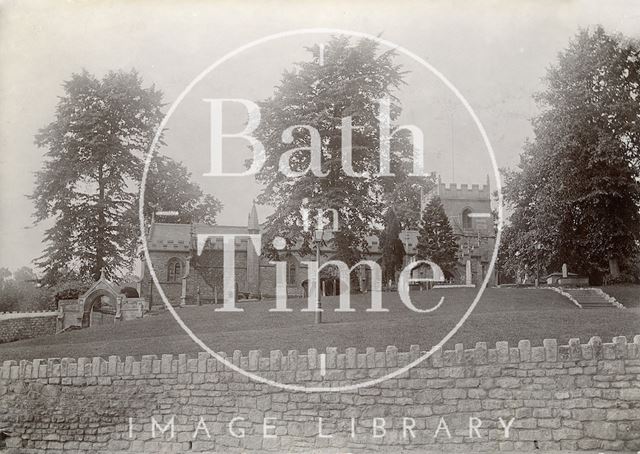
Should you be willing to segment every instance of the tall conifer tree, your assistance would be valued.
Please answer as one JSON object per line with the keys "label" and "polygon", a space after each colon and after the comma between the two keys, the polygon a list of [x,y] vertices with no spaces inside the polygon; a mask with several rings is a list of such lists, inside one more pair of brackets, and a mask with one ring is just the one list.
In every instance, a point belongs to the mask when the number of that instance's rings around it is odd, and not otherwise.
{"label": "tall conifer tree", "polygon": [[456,255],[459,248],[454,235],[452,227],[446,214],[442,203],[440,197],[433,197],[425,207],[423,212],[421,224],[418,235],[417,253],[418,258],[430,260],[438,265],[446,274],[450,275],[454,271],[457,260]]}

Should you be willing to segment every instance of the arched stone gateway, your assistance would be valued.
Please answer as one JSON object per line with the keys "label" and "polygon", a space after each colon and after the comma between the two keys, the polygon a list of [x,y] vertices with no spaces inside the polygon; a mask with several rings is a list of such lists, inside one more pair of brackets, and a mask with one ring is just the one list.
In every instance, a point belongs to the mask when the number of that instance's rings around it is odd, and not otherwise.
{"label": "arched stone gateway", "polygon": [[113,318],[117,312],[116,308],[121,306],[125,295],[118,295],[103,289],[98,289],[87,296],[82,303],[83,310],[82,329],[94,325],[100,325],[106,323],[110,317],[113,323]]}
{"label": "arched stone gateway", "polygon": [[[126,296],[119,294],[119,289],[112,283],[105,278],[104,273],[101,273],[100,279],[93,284],[90,289],[78,298],[78,303],[82,310],[82,318],[81,327],[84,328],[91,326],[95,322],[99,322],[96,324],[102,324],[106,321],[102,315],[111,312],[114,317],[117,313],[116,308],[121,307],[122,301]],[[92,317],[94,311],[98,313],[98,316]]]}
{"label": "arched stone gateway", "polygon": [[124,294],[122,294],[117,286],[105,278],[104,273],[101,273],[100,279],[93,284],[87,291],[76,300],[63,300],[59,302],[57,332],[73,328],[87,328],[95,325],[110,324],[142,317],[150,309],[144,298],[129,298]]}

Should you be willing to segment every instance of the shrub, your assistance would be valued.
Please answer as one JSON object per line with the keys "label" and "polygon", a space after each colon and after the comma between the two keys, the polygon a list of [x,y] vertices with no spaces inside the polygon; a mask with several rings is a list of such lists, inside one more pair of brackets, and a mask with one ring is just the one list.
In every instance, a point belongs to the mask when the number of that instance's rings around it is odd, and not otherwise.
{"label": "shrub", "polygon": [[139,294],[137,290],[137,289],[134,288],[129,286],[126,286],[121,289],[120,293],[125,295],[128,298],[139,298]]}

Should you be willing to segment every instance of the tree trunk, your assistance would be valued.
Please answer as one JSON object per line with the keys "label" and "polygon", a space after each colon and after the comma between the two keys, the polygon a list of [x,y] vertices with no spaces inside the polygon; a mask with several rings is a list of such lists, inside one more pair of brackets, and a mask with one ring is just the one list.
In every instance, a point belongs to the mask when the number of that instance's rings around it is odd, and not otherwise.
{"label": "tree trunk", "polygon": [[98,191],[97,214],[97,226],[95,242],[96,246],[95,250],[96,254],[93,275],[94,280],[98,280],[105,265],[105,250],[104,246],[105,236],[105,218],[104,207],[105,191],[103,177],[103,166],[101,163],[98,170]]}

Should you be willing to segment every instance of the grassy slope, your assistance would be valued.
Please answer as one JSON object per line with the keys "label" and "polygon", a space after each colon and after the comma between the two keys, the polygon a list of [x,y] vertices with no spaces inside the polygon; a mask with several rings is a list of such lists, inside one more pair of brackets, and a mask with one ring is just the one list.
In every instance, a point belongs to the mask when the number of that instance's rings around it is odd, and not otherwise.
{"label": "grassy slope", "polygon": [[628,284],[626,285],[606,286],[602,287],[602,290],[609,294],[626,307],[633,309],[640,308],[640,285]]}
{"label": "grassy slope", "polygon": [[[214,311],[214,306],[178,308],[179,317],[214,350],[230,353],[234,350],[260,349],[264,352],[276,349],[281,350],[338,347],[341,352],[347,347],[356,347],[363,352],[366,347],[382,349],[391,344],[404,351],[412,344],[419,344],[424,350],[437,343],[452,329],[469,306],[475,294],[475,289],[447,289],[411,294],[416,307],[431,307],[444,295],[445,303],[431,314],[418,314],[405,308],[395,293],[384,293],[384,306],[391,310],[387,313],[366,313],[369,302],[367,295],[352,295],[352,306],[358,310],[353,313],[336,313],[337,298],[324,298],[323,305],[325,311],[323,325],[314,325],[312,313],[299,312],[307,302],[292,299],[288,305],[295,310],[289,313],[269,313],[275,302],[240,303],[246,312],[225,314]],[[565,298],[549,290],[517,289],[488,289],[472,314],[446,346],[462,341],[469,348],[479,341],[493,343],[505,339],[515,346],[520,339],[530,339],[533,345],[541,345],[543,338],[555,338],[564,343],[571,337],[578,337],[584,342],[596,334],[609,342],[613,336],[640,334],[640,311],[615,309],[579,310]],[[33,358],[155,354],[196,352],[202,350],[187,337],[170,314],[166,313],[139,320],[0,345],[0,360]]]}

